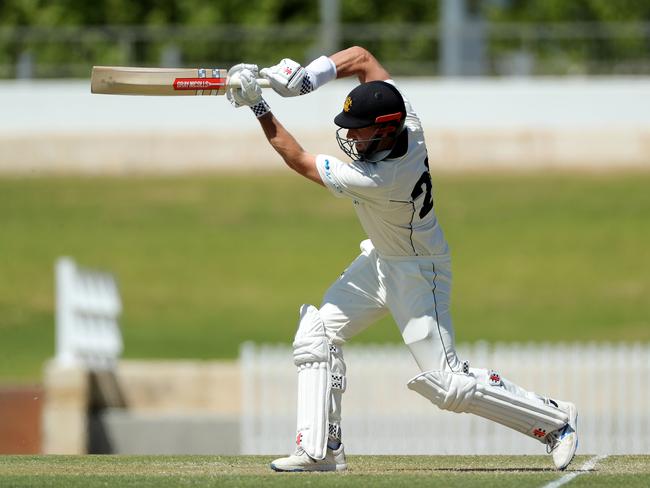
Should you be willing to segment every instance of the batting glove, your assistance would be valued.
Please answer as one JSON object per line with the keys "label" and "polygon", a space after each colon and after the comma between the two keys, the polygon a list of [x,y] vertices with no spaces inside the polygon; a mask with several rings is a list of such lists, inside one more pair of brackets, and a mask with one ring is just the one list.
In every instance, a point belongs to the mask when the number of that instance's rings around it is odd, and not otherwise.
{"label": "batting glove", "polygon": [[255,74],[250,70],[245,68],[238,71],[237,73],[241,86],[240,88],[231,88],[227,91],[226,96],[230,103],[236,107],[249,106],[258,118],[270,111],[270,108],[262,97],[262,90],[258,83]]}
{"label": "batting glove", "polygon": [[279,94],[284,97],[293,97],[306,94],[313,90],[310,79],[305,69],[298,63],[290,59],[286,58],[281,60],[279,64],[260,70],[260,75],[269,80],[272,88]]}
{"label": "batting glove", "polygon": [[240,72],[244,70],[248,70],[253,73],[256,78],[258,77],[258,65],[253,64],[240,63],[230,68],[228,72],[228,78],[238,77]]}
{"label": "batting glove", "polygon": [[328,82],[336,78],[337,71],[334,62],[326,56],[321,56],[303,68],[299,63],[287,58],[283,59],[279,64],[260,70],[259,75],[269,80],[272,88],[279,94],[284,97],[291,97],[308,94]]}
{"label": "batting glove", "polygon": [[[258,75],[258,66],[254,64],[240,63],[230,68],[228,72],[228,79],[229,81],[241,79],[241,74],[244,70],[250,72],[256,79]],[[249,106],[239,89],[229,89],[226,94],[229,101],[237,108],[245,105]]]}

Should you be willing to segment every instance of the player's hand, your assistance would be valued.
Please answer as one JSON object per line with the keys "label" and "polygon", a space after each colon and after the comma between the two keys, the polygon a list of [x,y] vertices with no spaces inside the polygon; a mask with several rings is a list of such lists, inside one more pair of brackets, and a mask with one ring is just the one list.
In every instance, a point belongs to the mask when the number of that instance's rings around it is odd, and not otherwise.
{"label": "player's hand", "polygon": [[262,90],[258,83],[255,73],[247,69],[238,70],[238,76],[241,85],[240,88],[231,88],[227,91],[226,95],[231,104],[236,107],[249,106],[257,118],[261,117],[270,111],[270,107],[262,97]]}
{"label": "player's hand", "polygon": [[238,77],[240,72],[244,70],[248,70],[253,73],[256,78],[258,77],[258,67],[256,64],[252,64],[240,63],[230,68],[228,72],[228,78]]}
{"label": "player's hand", "polygon": [[251,107],[259,103],[262,99],[262,90],[257,81],[256,76],[250,69],[244,68],[237,72],[237,77],[241,84],[240,88],[229,88],[226,95],[231,104],[236,107],[247,106]]}
{"label": "player's hand", "polygon": [[[235,79],[239,80],[242,72],[245,71],[252,73],[255,80],[258,76],[258,65],[252,64],[240,63],[230,68],[228,72],[228,79],[231,80]],[[229,89],[226,95],[231,104],[237,108],[246,105],[245,100],[241,95],[241,92],[237,93],[239,89]]]}
{"label": "player's hand", "polygon": [[279,64],[266,68],[261,69],[259,73],[261,77],[269,80],[274,91],[284,97],[293,97],[305,94],[311,91],[311,84],[309,76],[306,70],[298,63],[290,59],[286,58],[281,60]]}

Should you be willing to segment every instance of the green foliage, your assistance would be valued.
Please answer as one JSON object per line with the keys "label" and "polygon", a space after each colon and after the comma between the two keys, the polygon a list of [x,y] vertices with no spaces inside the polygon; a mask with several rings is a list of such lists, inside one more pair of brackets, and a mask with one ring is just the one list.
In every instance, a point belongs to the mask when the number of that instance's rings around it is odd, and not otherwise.
{"label": "green foliage", "polygon": [[513,0],[500,7],[496,3],[486,10],[487,18],[495,23],[520,22],[526,25],[536,24],[547,33],[536,37],[530,34],[523,34],[518,46],[512,40],[494,40],[490,45],[492,56],[496,58],[501,54],[518,49],[528,53],[535,58],[538,72],[577,73],[624,73],[648,70],[647,54],[650,41],[643,23],[650,22],[650,3],[637,0],[610,1],[606,0]]}
{"label": "green foliage", "polygon": [[[91,3],[78,0],[6,0],[0,3],[0,77],[13,77],[20,56],[29,53],[36,64],[36,77],[86,77],[92,64],[160,65],[165,51],[178,52],[183,66],[228,66],[244,60],[264,65],[275,63],[282,57],[290,57],[305,63],[321,53],[320,1],[282,0],[171,0],[161,1],[99,0]],[[514,53],[523,52],[533,57],[538,73],[575,73],[644,72],[650,69],[645,60],[650,41],[642,23],[650,21],[650,3],[636,0],[512,0],[496,2],[468,2],[472,8],[481,12],[494,27],[487,41],[492,72],[499,73],[498,62]],[[340,0],[341,33],[339,47],[360,44],[370,49],[393,74],[432,75],[438,71],[440,2],[427,0],[403,0],[398,3],[381,0]],[[524,24],[507,36],[500,32],[498,25],[514,22]],[[612,22],[637,23],[609,28]],[[526,25],[539,27],[526,30]]]}
{"label": "green foliage", "polygon": [[570,1],[562,0],[510,0],[502,3],[492,3],[489,7],[490,16],[496,20],[505,21],[537,22],[541,23],[550,22],[578,22],[598,21],[603,22],[626,21],[650,21],[650,3],[640,0],[574,0]]}
{"label": "green foliage", "polygon": [[428,22],[433,23],[437,22],[439,10],[439,2],[428,0],[401,0],[397,6],[395,2],[388,2],[384,0],[341,0],[341,21],[344,23],[352,23],[356,24],[381,22],[400,23],[413,23]]}

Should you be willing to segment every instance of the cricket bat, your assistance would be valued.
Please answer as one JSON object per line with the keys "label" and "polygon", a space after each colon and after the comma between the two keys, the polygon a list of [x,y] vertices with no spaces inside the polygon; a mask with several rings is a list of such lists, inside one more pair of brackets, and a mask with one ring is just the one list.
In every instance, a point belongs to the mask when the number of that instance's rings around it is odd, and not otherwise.
{"label": "cricket bat", "polygon": [[[91,81],[91,92],[97,94],[172,96],[224,95],[228,88],[240,86],[238,78],[228,78],[228,69],[210,68],[155,68],[133,67],[96,66],[92,68]],[[259,85],[264,88],[270,87],[269,81],[265,79],[258,79]]]}

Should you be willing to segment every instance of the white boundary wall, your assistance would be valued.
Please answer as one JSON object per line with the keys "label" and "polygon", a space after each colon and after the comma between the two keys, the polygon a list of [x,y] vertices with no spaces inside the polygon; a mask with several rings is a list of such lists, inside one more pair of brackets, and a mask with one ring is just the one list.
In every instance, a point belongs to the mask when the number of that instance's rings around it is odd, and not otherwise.
{"label": "white boundary wall", "polygon": [[[574,401],[579,409],[579,453],[601,454],[650,453],[650,344],[495,344],[478,343],[458,346],[459,357],[470,361],[471,366],[496,369],[505,377],[538,393]],[[419,371],[405,346],[345,346],[345,355],[348,368],[347,389],[343,397],[343,436],[347,452],[353,454],[544,454],[544,445],[513,431],[475,416],[441,411],[405,385]],[[297,374],[292,362],[292,350],[285,346],[258,346],[248,342],[241,348],[242,402],[241,446],[243,454],[266,454],[292,452],[294,448]]]}
{"label": "white boundary wall", "polygon": [[[169,173],[230,168],[280,168],[284,165],[265,142],[256,121],[246,108],[236,110],[222,97],[147,97],[91,95],[87,81],[0,81],[0,173],[32,174],[69,172],[126,174],[142,172]],[[573,168],[650,167],[650,78],[606,78],[450,79],[419,78],[397,80],[424,122],[432,168],[449,170],[503,167],[510,168],[568,167]],[[349,80],[337,80],[309,96],[284,99],[269,91],[264,92],[274,111],[309,151],[341,155],[334,139],[333,117],[339,110],[346,94],[355,84]]]}

